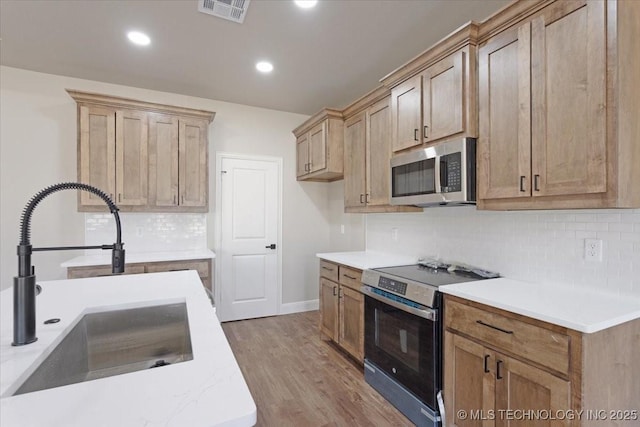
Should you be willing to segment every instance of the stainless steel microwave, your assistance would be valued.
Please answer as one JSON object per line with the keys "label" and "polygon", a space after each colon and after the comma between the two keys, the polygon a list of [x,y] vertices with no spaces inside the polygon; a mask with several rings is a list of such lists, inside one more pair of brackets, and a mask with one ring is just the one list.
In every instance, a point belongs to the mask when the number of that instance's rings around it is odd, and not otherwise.
{"label": "stainless steel microwave", "polygon": [[443,205],[476,204],[476,138],[461,138],[446,141],[426,148],[394,156],[391,160],[391,195],[390,200],[392,205],[414,205],[422,207]]}

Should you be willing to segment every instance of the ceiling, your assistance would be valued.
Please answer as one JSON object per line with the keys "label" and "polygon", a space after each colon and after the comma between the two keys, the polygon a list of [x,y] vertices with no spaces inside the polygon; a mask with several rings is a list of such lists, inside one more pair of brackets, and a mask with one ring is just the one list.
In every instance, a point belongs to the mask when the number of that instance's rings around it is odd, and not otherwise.
{"label": "ceiling", "polygon": [[[378,85],[380,79],[469,20],[481,21],[506,4],[509,0],[386,0],[320,0],[315,8],[304,11],[288,0],[251,0],[243,25],[197,12],[197,0],[127,1],[0,0],[0,63],[6,66],[225,101],[310,115],[325,107],[342,108]],[[140,48],[127,42],[126,33],[133,29],[146,32],[152,39],[151,45]],[[263,75],[254,70],[259,59],[269,59],[276,67],[271,74]]]}

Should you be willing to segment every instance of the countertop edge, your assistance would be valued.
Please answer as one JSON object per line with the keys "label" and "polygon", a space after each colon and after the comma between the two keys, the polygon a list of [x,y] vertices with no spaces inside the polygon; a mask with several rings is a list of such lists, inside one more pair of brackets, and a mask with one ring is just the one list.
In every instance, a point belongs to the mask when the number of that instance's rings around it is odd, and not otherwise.
{"label": "countertop edge", "polygon": [[[208,248],[203,250],[163,252],[153,252],[127,253],[124,261],[128,264],[176,261],[191,260],[208,259],[212,260],[216,258],[216,254]],[[111,262],[110,255],[82,255],[68,260],[61,263],[60,267],[64,268],[77,267],[102,266],[110,265]]]}

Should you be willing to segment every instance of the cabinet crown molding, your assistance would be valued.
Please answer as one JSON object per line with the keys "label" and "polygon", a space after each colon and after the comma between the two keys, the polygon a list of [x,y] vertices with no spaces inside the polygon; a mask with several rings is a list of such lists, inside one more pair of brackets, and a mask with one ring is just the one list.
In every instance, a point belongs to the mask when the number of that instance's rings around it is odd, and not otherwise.
{"label": "cabinet crown molding", "polygon": [[209,123],[213,121],[216,113],[211,111],[188,108],[148,102],[139,100],[96,93],[79,91],[71,89],[66,89],[67,93],[79,104],[88,104],[120,108],[132,109],[164,114],[170,114],[208,120]]}
{"label": "cabinet crown molding", "polygon": [[390,95],[390,88],[383,86],[378,86],[353,102],[344,108],[342,112],[344,119],[347,119],[363,111],[370,106],[383,99]]}
{"label": "cabinet crown molding", "polygon": [[467,45],[477,45],[478,41],[479,27],[478,23],[471,21],[456,30],[425,51],[379,80],[383,85],[389,88],[393,88],[404,81],[423,71],[430,66]]}
{"label": "cabinet crown molding", "polygon": [[325,108],[308,119],[302,124],[296,128],[292,131],[296,138],[301,136],[319,123],[326,119],[334,118],[335,119],[343,120],[343,116],[342,111],[335,109]]}

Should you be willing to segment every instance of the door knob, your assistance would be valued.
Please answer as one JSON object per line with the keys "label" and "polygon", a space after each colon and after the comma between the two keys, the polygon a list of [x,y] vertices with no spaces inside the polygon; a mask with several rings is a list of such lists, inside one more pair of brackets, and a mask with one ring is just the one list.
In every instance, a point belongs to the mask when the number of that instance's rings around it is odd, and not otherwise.
{"label": "door knob", "polygon": [[264,247],[268,249],[272,249],[275,250],[276,248],[276,244],[274,243],[271,244]]}

